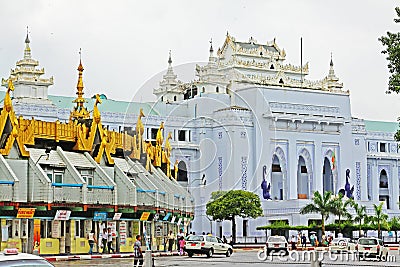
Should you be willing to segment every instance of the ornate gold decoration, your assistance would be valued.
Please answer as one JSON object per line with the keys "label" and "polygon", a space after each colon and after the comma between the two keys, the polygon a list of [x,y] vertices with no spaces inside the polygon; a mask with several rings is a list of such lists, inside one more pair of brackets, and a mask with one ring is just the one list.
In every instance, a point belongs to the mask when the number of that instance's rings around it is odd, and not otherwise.
{"label": "ornate gold decoration", "polygon": [[146,152],[147,156],[146,159],[146,166],[145,166],[147,171],[152,172],[151,167],[151,162],[154,158],[154,148],[150,142],[151,141],[146,141]]}
{"label": "ornate gold decoration", "polygon": [[161,122],[160,126],[157,133],[156,140],[156,144],[154,156],[154,160],[153,165],[156,167],[161,167],[162,159],[162,152],[163,136],[164,122]]}
{"label": "ornate gold decoration", "polygon": [[143,112],[143,110],[141,107],[139,114],[136,126],[136,147],[135,145],[136,150],[135,157],[136,159],[140,159],[140,154],[145,152],[145,148],[143,142],[144,126],[142,122],[141,118],[145,116]]}
{"label": "ornate gold decoration", "polygon": [[76,95],[77,93],[77,98],[72,102],[77,104],[76,105],[70,115],[70,120],[77,119],[89,119],[90,117],[89,111],[88,111],[84,105],[85,102],[86,104],[86,100],[83,98],[84,92],[83,93],[84,86],[82,78],[84,69],[81,61],[81,59],[77,70],[79,71],[77,86],[77,90]]}
{"label": "ornate gold decoration", "polygon": [[170,141],[172,138],[172,134],[173,133],[169,132],[165,143],[164,152],[162,153],[163,157],[162,162],[166,164],[166,173],[167,177],[171,178],[171,168],[170,163],[171,165],[170,159],[172,148],[170,142]]}
{"label": "ornate gold decoration", "polygon": [[4,100],[4,107],[0,114],[0,135],[2,142],[0,150],[1,155],[9,155],[15,140],[22,157],[29,157],[29,152],[25,149],[24,145],[34,146],[37,139],[74,144],[72,150],[79,151],[86,151],[92,153],[97,150],[97,154],[93,155],[95,162],[100,163],[104,154],[108,164],[112,165],[114,162],[111,155],[116,153],[116,149],[121,149],[125,151],[131,151],[130,157],[136,159],[140,159],[141,149],[146,153],[146,169],[151,172],[152,162],[156,167],[160,167],[162,162],[167,164],[167,176],[171,177],[170,159],[172,148],[170,142],[172,138],[172,133],[168,134],[164,150],[162,149],[164,123],[161,124],[157,133],[156,146],[153,146],[150,141],[143,142],[144,127],[140,119],[145,116],[141,109],[136,127],[137,131],[134,136],[107,130],[102,125],[100,112],[97,106],[102,102],[98,94],[93,109],[93,118],[85,120],[71,120],[67,123],[62,123],[58,120],[54,122],[37,121],[33,119],[16,118],[13,108],[10,93],[13,89],[13,84],[10,79],[8,87]]}
{"label": "ornate gold decoration", "polygon": [[175,178],[174,176],[175,180],[177,180],[178,176],[178,165],[179,161],[177,160],[176,159],[174,166],[174,172]]}
{"label": "ornate gold decoration", "polygon": [[[29,157],[29,152],[25,149],[23,141],[20,135],[20,131],[18,119],[16,117],[13,108],[12,101],[10,95],[10,91],[14,91],[14,86],[11,79],[8,80],[8,86],[4,100],[4,106],[0,114],[0,130],[1,144],[0,153],[3,155],[8,155],[13,147],[15,141],[17,142],[17,146],[21,156]],[[22,132],[22,136],[24,136],[26,132]]]}

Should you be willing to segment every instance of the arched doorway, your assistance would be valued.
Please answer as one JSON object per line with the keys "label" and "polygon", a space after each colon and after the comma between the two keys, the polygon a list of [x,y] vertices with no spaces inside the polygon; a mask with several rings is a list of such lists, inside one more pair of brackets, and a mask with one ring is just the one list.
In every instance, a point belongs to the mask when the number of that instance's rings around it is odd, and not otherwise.
{"label": "arched doorway", "polygon": [[184,161],[180,161],[178,164],[178,174],[177,181],[186,182],[188,182],[187,171],[186,163]]}
{"label": "arched doorway", "polygon": [[325,157],[324,161],[323,170],[323,192],[330,191],[334,193],[333,190],[333,174],[332,172],[330,160],[329,161],[328,157]]}
{"label": "arched doorway", "polygon": [[275,156],[274,154],[272,162],[271,175],[271,192],[270,192],[272,200],[283,200],[284,193],[283,190],[283,175],[281,165],[279,159],[276,154]]}
{"label": "arched doorway", "polygon": [[298,199],[306,199],[310,196],[308,196],[309,192],[309,178],[308,180],[309,175],[305,160],[303,156],[299,156],[298,162],[297,179],[297,185]]}
{"label": "arched doorway", "polygon": [[382,169],[379,176],[379,201],[384,201],[385,203],[384,208],[385,206],[388,210],[389,208],[389,202],[390,198],[389,196],[388,177],[387,173],[385,169]]}

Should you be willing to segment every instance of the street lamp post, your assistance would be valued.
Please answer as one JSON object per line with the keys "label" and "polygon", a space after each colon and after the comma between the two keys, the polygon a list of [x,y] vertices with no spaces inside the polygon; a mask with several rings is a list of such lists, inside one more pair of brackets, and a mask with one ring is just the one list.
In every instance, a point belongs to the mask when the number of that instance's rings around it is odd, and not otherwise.
{"label": "street lamp post", "polygon": [[195,179],[190,182],[187,188],[190,193],[191,193],[191,190],[188,189],[192,187],[190,186],[194,183],[193,182],[197,181],[201,181],[200,185],[205,186],[206,184],[206,180],[205,175],[204,173],[201,179]]}

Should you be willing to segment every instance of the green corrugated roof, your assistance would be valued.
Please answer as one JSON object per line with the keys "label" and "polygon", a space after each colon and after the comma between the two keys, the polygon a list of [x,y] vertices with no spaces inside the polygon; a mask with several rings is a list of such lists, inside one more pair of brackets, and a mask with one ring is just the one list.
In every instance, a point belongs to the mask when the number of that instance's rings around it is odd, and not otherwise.
{"label": "green corrugated roof", "polygon": [[[98,105],[100,112],[106,112],[127,113],[139,114],[140,108],[144,109],[143,110],[144,114],[149,115],[160,115],[157,111],[153,109],[151,104],[147,103],[134,102],[130,102],[120,101],[108,99],[102,99],[102,104]],[[49,95],[48,97],[56,106],[60,108],[71,109],[74,107],[74,103],[71,102],[75,99],[75,97],[57,96]],[[94,105],[95,99],[90,98],[85,100],[89,101],[85,104],[88,110],[92,110]]]}
{"label": "green corrugated roof", "polygon": [[[98,105],[100,112],[107,112],[126,113],[126,112],[135,114],[139,114],[140,108],[142,108],[145,115],[154,115],[158,116],[160,115],[158,111],[154,109],[152,103],[128,102],[124,101],[120,101],[108,99],[102,99],[102,104]],[[77,97],[59,96],[49,95],[48,98],[59,108],[64,109],[68,109],[72,110],[75,105],[72,101]],[[95,101],[96,100],[91,98],[85,100],[89,101],[85,105],[89,111],[93,110],[93,106]],[[0,103],[2,103],[5,95],[5,91],[0,91]]]}
{"label": "green corrugated roof", "polygon": [[367,131],[382,132],[395,133],[398,129],[399,131],[399,123],[395,122],[374,121],[373,121],[364,120],[366,128]]}

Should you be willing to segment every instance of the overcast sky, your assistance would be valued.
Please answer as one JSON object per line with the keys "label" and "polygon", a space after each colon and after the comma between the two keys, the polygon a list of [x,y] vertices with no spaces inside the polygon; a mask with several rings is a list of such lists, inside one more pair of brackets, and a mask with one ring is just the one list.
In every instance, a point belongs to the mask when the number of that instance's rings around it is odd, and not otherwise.
{"label": "overcast sky", "polygon": [[[174,65],[208,61],[209,38],[213,39],[215,50],[222,45],[227,31],[238,40],[248,41],[250,35],[262,44],[275,38],[278,46],[285,49],[288,63],[300,65],[300,37],[303,37],[303,62],[310,62],[310,74],[307,79],[321,79],[327,75],[329,69],[330,53],[332,52],[336,74],[350,91],[353,116],[373,120],[395,121],[400,114],[400,95],[385,95],[389,75],[385,56],[380,53],[383,48],[377,39],[388,31],[400,31],[400,26],[394,23],[396,1],[385,0],[361,1],[336,0],[332,1],[282,1],[214,1],[70,1],[37,1],[0,1],[0,77],[7,78],[16,61],[22,58],[27,25],[29,26],[32,54],[46,70],[46,77],[54,76],[55,83],[49,90],[49,94],[75,96],[79,51],[81,47],[84,69],[85,96],[89,97],[97,93],[105,93],[109,98],[128,101],[133,98],[147,100],[150,93],[167,67],[168,51],[172,50]],[[176,69],[180,79],[185,82],[194,79],[194,71],[185,65]]]}

